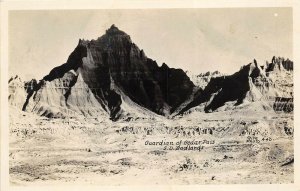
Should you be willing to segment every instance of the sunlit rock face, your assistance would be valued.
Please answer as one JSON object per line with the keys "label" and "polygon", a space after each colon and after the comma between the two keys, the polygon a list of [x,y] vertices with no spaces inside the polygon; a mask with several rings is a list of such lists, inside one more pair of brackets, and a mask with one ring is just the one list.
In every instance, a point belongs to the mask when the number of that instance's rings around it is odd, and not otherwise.
{"label": "sunlit rock face", "polygon": [[215,77],[211,77],[210,80],[203,90],[201,89],[197,92],[194,98],[186,107],[181,110],[180,115],[192,108],[202,104],[205,112],[212,112],[223,106],[228,102],[235,102],[236,107],[237,106],[245,102],[265,102],[269,104],[271,109],[273,107],[274,111],[278,111],[289,112],[293,111],[293,62],[288,59],[277,57],[273,57],[271,63],[267,63],[263,66],[259,66],[256,60],[244,66],[237,72],[231,75]]}
{"label": "sunlit rock face", "polygon": [[191,78],[196,84],[191,81],[186,72],[180,69],[169,68],[164,62],[160,67],[154,60],[147,57],[144,52],[133,43],[129,35],[112,25],[103,36],[91,41],[80,39],[78,44],[65,63],[54,68],[42,79],[38,81],[34,79],[29,82],[24,83],[17,77],[10,80],[10,103],[26,111],[34,112],[40,115],[48,117],[57,117],[76,116],[96,118],[103,116],[114,121],[120,119],[136,117],[159,115],[169,117],[177,116],[179,114],[183,114],[195,107],[201,106],[203,112],[214,112],[220,110],[224,106],[231,105],[230,110],[244,103],[259,102],[264,110],[272,109],[277,112],[293,112],[293,64],[291,60],[278,57],[273,57],[270,63],[268,62],[264,65],[259,65],[256,60],[244,66],[237,72],[231,75],[224,75],[217,71],[204,73]]}
{"label": "sunlit rock face", "polygon": [[[190,96],[195,86],[190,80],[183,70],[170,68],[165,63],[161,66],[151,59],[146,57],[144,51],[139,49],[131,40],[129,35],[112,25],[106,32],[106,34],[95,40],[88,41],[80,39],[78,45],[69,57],[66,63],[52,69],[48,75],[34,85],[31,91],[28,92],[27,98],[23,106],[23,110],[34,110],[49,116],[63,116],[65,112],[60,112],[61,108],[79,111],[84,115],[98,115],[97,112],[105,111],[113,121],[123,116],[122,101],[124,96],[140,106],[160,115],[168,116]],[[91,103],[96,112],[85,111],[86,103]],[[81,92],[78,91],[81,87]],[[57,112],[51,111],[57,110]]]}

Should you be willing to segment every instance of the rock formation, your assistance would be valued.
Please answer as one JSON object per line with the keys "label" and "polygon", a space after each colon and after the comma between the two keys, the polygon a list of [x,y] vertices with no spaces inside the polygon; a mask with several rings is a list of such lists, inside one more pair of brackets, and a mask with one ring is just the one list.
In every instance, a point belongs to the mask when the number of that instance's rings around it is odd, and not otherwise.
{"label": "rock formation", "polygon": [[223,106],[228,102],[235,102],[236,106],[246,101],[254,102],[259,101],[272,102],[274,111],[280,111],[289,112],[293,111],[293,62],[287,59],[273,57],[272,62],[271,63],[267,63],[265,67],[259,66],[254,58],[254,62],[244,66],[237,72],[232,75],[212,78],[204,89],[200,89],[192,101],[178,113],[182,114],[190,109],[204,103],[204,112],[211,112]]}
{"label": "rock formation", "polygon": [[213,112],[230,102],[237,106],[245,102],[259,102],[263,101],[277,112],[293,112],[293,61],[279,57],[273,57],[271,63],[267,63],[263,66],[259,66],[256,60],[249,64],[244,66],[236,73],[226,76],[217,71],[212,73],[209,72],[191,77],[196,86],[182,69],[169,68],[164,62],[161,67],[153,60],[147,57],[144,52],[133,43],[129,35],[112,25],[104,35],[95,40],[79,40],[78,44],[65,63],[52,69],[49,73],[39,81],[33,80],[23,83],[19,77],[15,77],[9,80],[10,91],[9,100],[11,104],[25,111],[33,112],[43,116],[54,118],[64,118],[68,116],[78,116],[95,118],[106,116],[112,120],[117,120],[121,118],[128,120],[134,116],[138,117],[159,115],[166,116],[173,116],[184,113],[194,107],[202,106],[204,112]]}
{"label": "rock formation", "polygon": [[197,75],[191,73],[191,72],[188,71],[186,72],[187,74],[190,78],[193,83],[197,86],[203,89],[205,88],[211,79],[212,78],[221,77],[219,76],[224,76],[224,74],[222,74],[218,71],[211,72],[201,73]]}
{"label": "rock formation", "polygon": [[22,106],[24,103],[25,102],[27,93],[26,94],[26,89],[24,88],[25,84],[18,75],[15,76],[10,78],[8,82],[8,94],[9,92],[8,100],[10,105],[14,107],[16,107],[20,109],[22,108]]}
{"label": "rock formation", "polygon": [[[187,99],[193,91],[194,85],[186,74],[180,69],[176,69],[170,68],[165,64],[158,66],[156,62],[151,59],[146,57],[144,51],[139,49],[131,40],[129,35],[112,25],[106,32],[107,33],[96,40],[86,41],[80,39],[78,45],[69,57],[66,63],[54,68],[44,78],[34,85],[34,88],[28,92],[26,102],[24,103],[23,110],[33,110],[44,115],[57,116],[63,115],[63,113],[54,111],[63,108],[73,109],[73,104],[86,107],[85,103],[88,99],[92,105],[108,113],[111,119],[115,120],[122,116],[122,103],[126,98],[144,108],[157,114],[167,116],[170,114]],[[83,85],[81,91],[75,88],[79,83]],[[33,108],[29,108],[32,101]],[[74,100],[82,100],[75,103]],[[49,106],[51,108],[44,108]]]}

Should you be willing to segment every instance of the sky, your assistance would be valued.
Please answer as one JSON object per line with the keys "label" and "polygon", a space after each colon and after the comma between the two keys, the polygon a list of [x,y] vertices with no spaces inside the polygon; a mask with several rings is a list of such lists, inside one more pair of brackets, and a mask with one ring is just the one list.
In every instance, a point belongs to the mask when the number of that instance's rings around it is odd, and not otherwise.
{"label": "sky", "polygon": [[31,10],[9,11],[9,75],[19,74],[25,81],[33,78],[40,79],[49,73],[51,69],[66,62],[68,57],[78,44],[79,39],[96,39],[104,34],[106,30],[113,24],[131,36],[132,41],[141,49],[143,49],[147,57],[157,61],[159,65],[166,63],[169,67],[178,68],[190,71],[195,74],[217,70],[223,73],[230,74],[239,70],[241,66],[252,62],[254,58],[262,65],[274,56],[280,56],[293,59],[293,29],[292,8],[212,8],[208,9],[198,8],[196,9],[138,9],[126,10],[122,9],[82,10]]}

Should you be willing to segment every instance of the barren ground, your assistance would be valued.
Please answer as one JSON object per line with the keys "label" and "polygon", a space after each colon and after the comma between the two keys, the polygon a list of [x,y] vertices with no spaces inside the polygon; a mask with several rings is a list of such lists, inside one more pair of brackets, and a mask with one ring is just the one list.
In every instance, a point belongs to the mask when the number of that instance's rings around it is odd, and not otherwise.
{"label": "barren ground", "polygon": [[[49,120],[29,113],[16,112],[13,108],[10,113],[10,181],[12,185],[29,185],[71,184],[122,185],[149,184],[206,184],[285,183],[293,183],[293,118],[292,114],[255,113],[246,115],[240,112],[218,112],[210,114],[192,114],[183,118],[164,120],[136,120],[132,122],[120,122],[100,121],[93,119],[78,120],[72,119],[67,123],[60,119]],[[173,142],[176,148],[176,143],[181,141],[182,148],[185,141],[200,141],[201,150],[173,150],[163,145],[145,145],[145,141],[154,142]]]}

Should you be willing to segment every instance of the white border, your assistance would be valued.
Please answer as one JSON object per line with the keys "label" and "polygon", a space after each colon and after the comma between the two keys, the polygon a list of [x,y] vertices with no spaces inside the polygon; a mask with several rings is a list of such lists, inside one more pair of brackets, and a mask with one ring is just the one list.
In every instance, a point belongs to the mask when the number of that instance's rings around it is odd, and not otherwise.
{"label": "white border", "polygon": [[[69,0],[53,1],[17,1],[13,0],[11,1],[1,2],[1,36],[0,40],[1,44],[1,53],[0,51],[1,63],[1,126],[1,190],[40,190],[92,190],[201,190],[229,190],[233,191],[250,190],[265,190],[263,191],[273,190],[300,191],[300,166],[298,161],[300,160],[300,138],[299,134],[300,118],[298,118],[300,111],[297,106],[300,104],[298,99],[300,95],[300,86],[296,83],[300,81],[300,68],[298,64],[300,61],[299,47],[300,39],[300,24],[299,20],[300,16],[300,0],[183,0],[121,0],[99,0],[73,1]],[[294,184],[273,184],[269,185],[263,184],[224,185],[200,185],[178,186],[174,185],[162,186],[87,186],[82,187],[77,185],[76,186],[62,186],[48,187],[44,186],[40,187],[21,187],[9,186],[9,164],[8,137],[9,133],[8,122],[8,83],[7,85],[8,77],[8,10],[34,10],[77,9],[139,9],[172,8],[228,8],[232,7],[293,7],[293,29],[294,47],[293,51],[294,71],[294,98],[295,109],[294,120],[294,128],[295,130],[294,145],[295,164],[294,169],[295,173],[294,180]]]}

